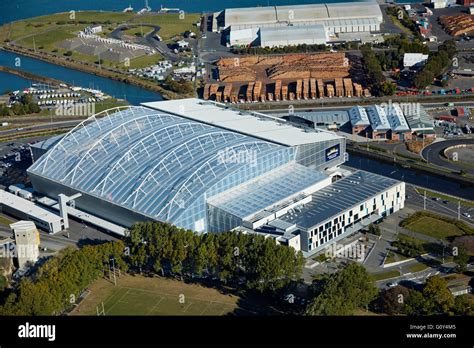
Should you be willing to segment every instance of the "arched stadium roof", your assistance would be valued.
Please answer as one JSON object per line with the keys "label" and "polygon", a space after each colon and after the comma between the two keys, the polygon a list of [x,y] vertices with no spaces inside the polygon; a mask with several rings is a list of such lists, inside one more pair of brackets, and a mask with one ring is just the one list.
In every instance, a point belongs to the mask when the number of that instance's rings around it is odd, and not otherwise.
{"label": "arched stadium roof", "polygon": [[95,115],[82,122],[70,131],[30,168],[30,172],[56,182],[122,206],[161,221],[174,221],[198,196],[233,172],[248,164],[239,161],[227,162],[222,160],[221,151],[251,151],[258,156],[264,156],[281,150],[282,146],[253,137],[141,106],[116,108]]}

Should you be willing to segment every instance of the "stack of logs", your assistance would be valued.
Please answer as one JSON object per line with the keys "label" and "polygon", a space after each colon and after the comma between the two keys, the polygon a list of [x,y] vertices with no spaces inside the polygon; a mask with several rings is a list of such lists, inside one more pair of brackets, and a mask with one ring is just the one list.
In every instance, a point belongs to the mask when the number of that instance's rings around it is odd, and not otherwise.
{"label": "stack of logs", "polygon": [[354,97],[370,96],[369,89],[364,89],[359,83],[353,83],[350,78],[340,79],[335,79],[334,83],[330,82],[325,82],[321,79],[310,78],[312,79],[297,79],[290,88],[290,83],[283,83],[281,80],[277,80],[273,83],[266,85],[261,81],[250,82],[246,85],[227,83],[222,86],[216,83],[204,85],[203,98],[217,101],[236,103],[242,100],[249,102],[282,101],[291,100],[312,99],[328,97]]}

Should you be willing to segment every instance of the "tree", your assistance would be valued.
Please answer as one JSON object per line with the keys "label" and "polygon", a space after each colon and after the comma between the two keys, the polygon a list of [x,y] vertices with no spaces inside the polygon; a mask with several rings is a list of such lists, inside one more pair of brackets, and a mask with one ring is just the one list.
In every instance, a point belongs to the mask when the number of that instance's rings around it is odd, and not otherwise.
{"label": "tree", "polygon": [[398,286],[382,291],[380,295],[380,309],[385,313],[391,315],[404,313],[405,303],[409,296],[409,290],[402,286],[398,285]]}
{"label": "tree", "polygon": [[423,294],[419,291],[411,289],[409,291],[409,295],[407,299],[405,304],[404,309],[405,314],[410,315],[425,315],[429,313],[429,309],[430,305],[427,298],[425,298]]}
{"label": "tree", "polygon": [[0,292],[3,292],[5,289],[7,285],[7,280],[4,276],[0,274]]}
{"label": "tree", "polygon": [[433,276],[428,279],[423,290],[423,295],[428,301],[428,312],[438,314],[442,314],[447,313],[454,304],[454,300],[453,296],[447,287],[447,282],[442,278],[438,276]]}
{"label": "tree", "polygon": [[379,87],[380,95],[386,96],[390,96],[394,94],[395,94],[397,86],[393,83],[388,81],[385,81],[380,84],[379,83]]}
{"label": "tree", "polygon": [[461,296],[456,296],[454,302],[453,311],[455,315],[464,316],[470,316],[474,315],[474,309],[472,303],[469,299],[468,295],[459,295]]}
{"label": "tree", "polygon": [[322,286],[322,291],[311,301],[306,310],[306,315],[351,315],[356,309],[366,307],[377,296],[378,292],[365,268],[357,263],[351,263],[336,273],[328,276]]}
{"label": "tree", "polygon": [[373,235],[379,236],[381,235],[381,231],[379,226],[378,225],[370,224],[368,227],[368,233],[375,234]]}
{"label": "tree", "polygon": [[461,245],[457,247],[457,254],[454,258],[454,262],[456,262],[460,271],[464,273],[467,269],[467,264],[469,260],[470,257],[467,251],[467,248],[463,245]]}
{"label": "tree", "polygon": [[0,315],[59,315],[66,309],[72,306],[71,296],[78,298],[81,292],[93,281],[101,275],[104,265],[109,262],[109,258],[114,258],[117,266],[125,272],[127,267],[122,258],[124,246],[123,242],[119,241],[92,246],[86,246],[78,250],[71,248],[62,249],[58,256],[51,258],[39,267],[33,278],[24,277],[8,296],[4,305],[0,307]]}

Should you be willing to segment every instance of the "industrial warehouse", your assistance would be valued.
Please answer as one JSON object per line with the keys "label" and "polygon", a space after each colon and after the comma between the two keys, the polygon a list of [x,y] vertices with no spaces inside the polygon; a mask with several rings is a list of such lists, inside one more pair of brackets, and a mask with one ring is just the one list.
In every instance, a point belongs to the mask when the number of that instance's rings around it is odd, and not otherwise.
{"label": "industrial warehouse", "polygon": [[295,45],[302,43],[311,44],[324,44],[332,40],[337,40],[338,34],[349,33],[368,33],[380,31],[380,26],[383,21],[383,17],[380,7],[377,2],[370,1],[366,2],[317,4],[286,6],[277,6],[227,9],[219,13],[214,13],[212,31],[228,33],[230,46],[246,46],[250,45],[268,47]]}
{"label": "industrial warehouse", "polygon": [[56,200],[60,194],[76,197],[74,208],[128,228],[137,221],[153,220],[165,222],[200,233],[233,230],[263,234],[303,252],[306,257],[314,254],[326,245],[351,234],[373,222],[404,207],[405,191],[404,183],[385,177],[360,171],[352,173],[339,167],[346,159],[345,138],[328,131],[294,125],[283,119],[259,113],[236,110],[223,104],[193,99],[145,103],[138,107],[129,107],[103,112],[84,121],[58,140],[32,145],[36,162],[27,170],[36,193]]}

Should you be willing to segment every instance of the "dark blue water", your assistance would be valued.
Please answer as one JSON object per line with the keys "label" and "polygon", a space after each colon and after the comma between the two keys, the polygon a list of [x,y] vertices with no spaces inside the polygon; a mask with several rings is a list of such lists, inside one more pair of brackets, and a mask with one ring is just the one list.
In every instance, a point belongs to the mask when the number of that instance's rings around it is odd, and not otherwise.
{"label": "dark blue water", "polygon": [[[108,94],[114,97],[128,100],[132,105],[137,105],[144,102],[163,100],[160,94],[131,85],[71,69],[55,65],[42,61],[0,50],[0,65],[11,67],[39,75],[61,80],[76,86],[86,87],[99,89]],[[13,75],[4,73],[0,75],[0,94],[8,89],[13,90],[22,89],[29,86],[31,82]],[[18,57],[20,60],[20,67],[16,66]]]}
{"label": "dark blue water", "polygon": [[[0,24],[26,18],[54,13],[84,10],[121,11],[131,4],[135,11],[144,7],[145,0],[38,0],[0,0]],[[224,1],[210,0],[148,0],[149,5],[154,11],[160,8],[160,6],[171,8],[179,8],[187,12],[196,12],[198,13],[222,10],[225,8],[263,6],[320,3],[341,2],[344,0],[228,0]]]}
{"label": "dark blue water", "polygon": [[454,181],[444,179],[440,177],[429,175],[412,170],[403,168],[395,164],[391,164],[364,157],[354,155],[350,155],[349,161],[346,164],[351,167],[364,170],[407,182],[407,183],[419,186],[471,200],[474,196],[474,187],[465,187]]}
{"label": "dark blue water", "polygon": [[[26,87],[30,86],[31,83],[35,82],[18,76],[12,75],[9,74],[4,72],[0,72],[0,95],[5,93],[4,92],[8,90],[9,91],[21,90],[25,88]],[[3,81],[7,81],[7,84],[4,84]]]}

